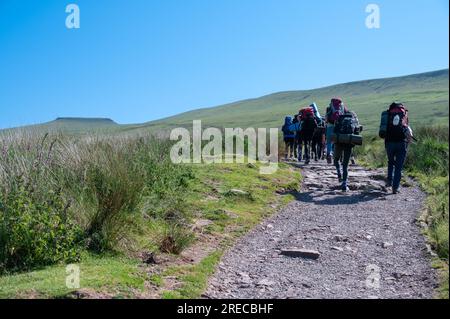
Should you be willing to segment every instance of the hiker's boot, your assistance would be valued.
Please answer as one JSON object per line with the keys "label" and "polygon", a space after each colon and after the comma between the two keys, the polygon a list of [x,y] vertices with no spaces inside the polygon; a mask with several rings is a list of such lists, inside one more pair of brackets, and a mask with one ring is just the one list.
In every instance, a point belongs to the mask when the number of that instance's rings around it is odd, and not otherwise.
{"label": "hiker's boot", "polygon": [[344,184],[343,182],[341,188],[343,192],[348,192],[350,190],[347,184],[347,183],[344,182]]}
{"label": "hiker's boot", "polygon": [[392,181],[391,180],[387,180],[385,186],[387,188],[393,187],[392,186]]}
{"label": "hiker's boot", "polygon": [[400,190],[398,189],[393,189],[393,194],[395,195],[400,193]]}
{"label": "hiker's boot", "polygon": [[332,159],[331,155],[327,155],[327,163],[330,164],[332,163]]}

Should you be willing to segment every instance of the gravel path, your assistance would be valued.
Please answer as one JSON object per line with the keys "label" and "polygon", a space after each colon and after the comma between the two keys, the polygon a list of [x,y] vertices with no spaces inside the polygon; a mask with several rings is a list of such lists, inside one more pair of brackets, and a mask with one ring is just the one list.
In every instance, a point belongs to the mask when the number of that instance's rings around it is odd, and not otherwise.
{"label": "gravel path", "polygon": [[[342,193],[339,189],[333,167],[321,162],[303,167],[304,189],[297,195],[297,199],[278,214],[263,223],[243,238],[224,255],[216,273],[211,279],[204,297],[209,298],[312,298],[316,299],[327,298],[432,298],[437,284],[436,275],[430,265],[430,257],[416,220],[424,202],[424,195],[417,187],[403,187],[400,195],[390,195],[384,187],[384,172],[380,170],[369,170],[356,166],[350,167],[350,193]],[[282,254],[291,251],[297,252],[303,249],[314,250],[308,254],[319,258],[289,257]]]}

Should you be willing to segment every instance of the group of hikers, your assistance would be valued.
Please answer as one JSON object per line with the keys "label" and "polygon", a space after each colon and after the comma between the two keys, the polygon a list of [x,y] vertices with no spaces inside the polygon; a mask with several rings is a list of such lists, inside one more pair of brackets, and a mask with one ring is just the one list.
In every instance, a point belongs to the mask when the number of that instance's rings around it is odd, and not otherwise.
{"label": "group of hikers", "polygon": [[[319,109],[316,102],[299,110],[298,114],[292,116],[286,116],[282,129],[285,145],[285,159],[303,161],[307,166],[312,160],[317,161],[326,159],[329,165],[333,163],[336,168],[338,180],[341,184],[341,189],[345,192],[349,191],[348,182],[348,169],[350,162],[356,165],[353,153],[354,146],[361,145],[363,140],[361,134],[364,128],[360,124],[356,113],[349,110],[341,98],[337,97],[331,99],[324,118],[320,114]],[[389,109],[382,113],[379,134],[380,138],[384,138],[388,161],[387,187],[391,187],[395,195],[399,192],[403,166],[405,161],[409,143],[414,139],[412,131],[409,125],[408,111],[402,103],[395,102],[390,105]]]}

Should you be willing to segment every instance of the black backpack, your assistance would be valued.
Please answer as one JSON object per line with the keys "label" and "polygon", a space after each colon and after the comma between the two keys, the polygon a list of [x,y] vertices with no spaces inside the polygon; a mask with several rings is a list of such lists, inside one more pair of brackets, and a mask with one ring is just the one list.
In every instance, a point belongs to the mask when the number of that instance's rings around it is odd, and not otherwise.
{"label": "black backpack", "polygon": [[338,134],[342,135],[349,134],[354,134],[358,132],[359,126],[358,120],[352,112],[347,112],[342,115],[340,115],[336,123],[335,129],[335,133]]}
{"label": "black backpack", "polygon": [[388,118],[386,136],[385,135],[386,141],[399,142],[406,140],[405,130],[408,126],[408,111],[405,106],[401,103],[392,103],[388,111]]}

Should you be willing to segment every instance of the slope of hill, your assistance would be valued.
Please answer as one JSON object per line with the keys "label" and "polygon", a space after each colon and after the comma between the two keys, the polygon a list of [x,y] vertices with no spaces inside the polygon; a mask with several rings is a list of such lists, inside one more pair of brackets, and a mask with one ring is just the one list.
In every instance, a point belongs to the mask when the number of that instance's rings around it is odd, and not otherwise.
{"label": "slope of hill", "polygon": [[374,133],[378,126],[380,114],[394,100],[406,103],[410,111],[410,116],[414,126],[425,124],[448,124],[449,112],[449,69],[399,77],[352,82],[348,83],[310,90],[280,92],[258,98],[250,99],[215,107],[195,110],[162,119],[141,124],[125,125],[120,125],[109,119],[95,118],[59,118],[54,121],[38,125],[24,127],[20,129],[32,129],[56,130],[76,134],[88,132],[117,133],[121,132],[148,131],[155,133],[161,133],[176,127],[192,127],[192,120],[202,120],[203,126],[226,127],[280,127],[285,115],[293,115],[301,108],[315,101],[320,107],[322,115],[332,96],[341,96],[350,108],[356,111],[367,132]]}
{"label": "slope of hill", "polygon": [[319,105],[323,114],[332,96],[341,96],[350,107],[350,108],[358,113],[360,120],[369,132],[374,132],[379,122],[379,117],[381,113],[392,101],[397,100],[406,103],[411,113],[412,122],[416,125],[428,123],[444,124],[448,122],[449,110],[449,71],[447,69],[431,72],[401,77],[354,82],[306,91],[294,91],[282,92],[211,108],[195,110],[164,119],[147,123],[144,125],[153,131],[166,129],[177,126],[188,127],[192,125],[192,121],[200,119],[205,126],[228,127],[279,127],[282,123],[284,116],[295,114],[299,108],[305,106],[314,101]]}

